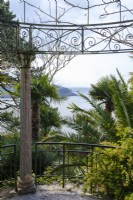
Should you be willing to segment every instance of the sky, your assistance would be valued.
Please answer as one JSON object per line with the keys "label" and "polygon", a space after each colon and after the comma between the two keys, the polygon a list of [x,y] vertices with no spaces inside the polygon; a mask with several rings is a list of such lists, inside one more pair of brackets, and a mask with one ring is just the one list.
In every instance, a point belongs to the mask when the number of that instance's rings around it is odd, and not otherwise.
{"label": "sky", "polygon": [[[74,58],[65,68],[59,71],[56,75],[54,79],[55,84],[61,85],[65,87],[90,87],[91,84],[95,84],[101,77],[110,75],[111,74],[117,76],[116,67],[120,72],[126,81],[130,78],[129,72],[133,72],[133,58],[130,58],[131,53],[123,53],[121,54],[116,54],[84,55],[79,55]],[[41,20],[44,22],[53,21],[50,15],[55,17],[56,15],[56,11],[55,0],[27,0],[27,2],[37,6],[49,14],[49,16],[43,14],[38,11],[36,13],[36,9],[26,4],[26,14],[25,18],[26,22],[38,22],[38,17],[37,13],[41,15]],[[86,8],[85,10],[76,8],[70,10],[65,16],[64,21],[70,19],[72,23],[84,24],[88,23],[88,12],[89,14],[89,23],[101,23],[99,16],[103,14],[104,7],[100,7],[100,9],[95,8],[90,10],[90,13]],[[10,0],[10,5],[11,9],[16,15],[19,20],[22,21],[24,20],[23,11],[23,3],[18,0]],[[82,7],[87,8],[88,4],[87,0],[71,0],[67,1]],[[107,19],[109,23],[113,21],[118,21],[120,16],[117,14],[106,17],[102,18],[103,24]],[[65,4],[63,0],[57,0],[58,4],[58,15],[60,15],[63,9],[64,4],[66,9],[71,7]],[[133,9],[132,0],[121,0],[122,5],[126,6],[126,8]],[[113,4],[106,7],[106,11],[110,12],[114,11],[118,11],[119,7]],[[125,14],[122,13],[122,19],[132,19],[133,14],[128,12]],[[89,5],[92,6],[96,4],[103,3],[102,0],[89,0]],[[103,2],[109,2],[108,0]],[[125,10],[125,7],[121,8]],[[50,22],[48,23],[54,23]],[[79,14],[80,11],[80,16]]]}

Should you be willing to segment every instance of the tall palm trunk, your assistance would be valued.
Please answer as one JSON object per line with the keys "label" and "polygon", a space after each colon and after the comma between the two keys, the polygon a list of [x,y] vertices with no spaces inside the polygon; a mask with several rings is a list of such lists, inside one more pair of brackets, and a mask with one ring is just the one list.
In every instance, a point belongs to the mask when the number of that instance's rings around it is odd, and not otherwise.
{"label": "tall palm trunk", "polygon": [[33,141],[38,141],[39,137],[39,133],[40,121],[40,115],[39,106],[38,102],[32,102],[32,137]]}
{"label": "tall palm trunk", "polygon": [[111,114],[113,112],[114,108],[113,109],[113,104],[112,99],[111,101],[107,101],[105,104],[105,108],[107,112]]}

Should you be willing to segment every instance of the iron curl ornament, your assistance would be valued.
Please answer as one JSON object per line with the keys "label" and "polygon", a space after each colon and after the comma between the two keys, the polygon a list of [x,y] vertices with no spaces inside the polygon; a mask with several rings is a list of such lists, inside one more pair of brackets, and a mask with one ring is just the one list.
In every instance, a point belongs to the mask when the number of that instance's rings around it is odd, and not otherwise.
{"label": "iron curl ornament", "polygon": [[69,42],[68,40],[69,45],[66,45],[70,48],[67,48],[71,51],[75,51],[75,52],[79,50],[80,48],[81,50],[82,42],[82,38],[81,40],[82,36],[81,38],[82,34],[81,36],[81,31],[75,30],[74,32],[68,33],[72,36],[69,36]]}

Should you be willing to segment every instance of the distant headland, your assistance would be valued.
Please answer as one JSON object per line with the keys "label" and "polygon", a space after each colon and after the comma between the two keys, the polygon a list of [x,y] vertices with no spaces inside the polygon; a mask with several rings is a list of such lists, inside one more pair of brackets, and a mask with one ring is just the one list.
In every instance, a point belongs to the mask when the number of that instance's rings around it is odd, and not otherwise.
{"label": "distant headland", "polygon": [[[62,97],[77,96],[77,94],[70,89],[68,88],[56,85],[55,85],[57,89],[60,96]],[[4,92],[1,87],[0,90],[2,90],[2,95],[1,93],[0,98],[10,98],[10,95],[7,93],[4,94]],[[11,87],[10,90],[12,90]]]}
{"label": "distant headland", "polygon": [[59,86],[56,85],[59,95],[62,97],[76,96],[78,95],[75,93],[70,89],[65,87]]}

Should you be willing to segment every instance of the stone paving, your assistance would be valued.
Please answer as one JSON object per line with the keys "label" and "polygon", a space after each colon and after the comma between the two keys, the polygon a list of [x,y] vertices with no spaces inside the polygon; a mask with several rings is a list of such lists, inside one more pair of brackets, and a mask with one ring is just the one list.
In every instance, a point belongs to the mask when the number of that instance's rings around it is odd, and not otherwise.
{"label": "stone paving", "polygon": [[34,193],[23,195],[19,195],[13,191],[10,191],[8,197],[4,197],[0,198],[0,200],[8,200],[6,199],[15,200],[98,200],[98,198],[88,195],[83,195],[83,194],[80,189],[81,188],[73,188],[69,185],[67,188],[63,189],[61,187],[54,185],[48,186],[44,185],[46,186],[38,186],[37,189],[36,193]]}
{"label": "stone paving", "polygon": [[83,196],[75,193],[62,193],[64,194],[60,193],[56,193],[56,191],[54,194],[44,191],[38,191],[34,194],[29,194],[27,195],[17,196],[9,199],[12,200],[96,200],[96,198],[91,197],[87,196]]}

